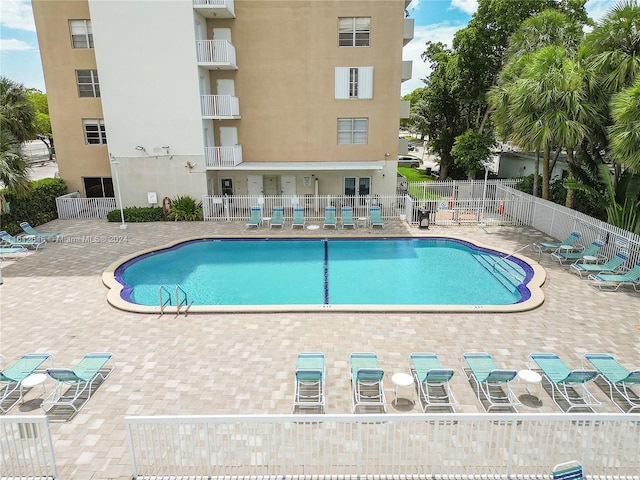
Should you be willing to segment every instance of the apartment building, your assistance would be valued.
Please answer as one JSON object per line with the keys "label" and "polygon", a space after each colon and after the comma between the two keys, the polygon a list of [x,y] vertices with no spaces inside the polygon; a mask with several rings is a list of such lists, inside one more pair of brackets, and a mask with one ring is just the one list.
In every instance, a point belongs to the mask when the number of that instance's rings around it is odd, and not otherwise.
{"label": "apartment building", "polygon": [[113,196],[117,177],[124,206],[142,206],[161,202],[163,197],[235,194],[240,195],[373,195],[395,193],[399,118],[408,115],[408,105],[400,100],[401,82],[411,77],[411,63],[402,60],[402,48],[413,38],[413,20],[405,17],[406,0],[32,0],[41,54],[60,174],[70,189],[88,197]]}

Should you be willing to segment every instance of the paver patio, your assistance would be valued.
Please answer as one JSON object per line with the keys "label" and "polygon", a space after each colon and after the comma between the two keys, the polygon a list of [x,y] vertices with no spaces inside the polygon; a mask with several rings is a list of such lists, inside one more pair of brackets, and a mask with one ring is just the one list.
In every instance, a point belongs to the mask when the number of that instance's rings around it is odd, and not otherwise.
{"label": "paver patio", "polygon": [[[119,311],[108,305],[100,274],[109,264],[130,253],[190,236],[409,236],[452,235],[510,251],[549,237],[527,227],[434,227],[424,231],[401,222],[387,221],[385,229],[329,230],[246,230],[244,223],[180,222],[130,224],[127,230],[119,230],[119,224],[96,220],[57,220],[39,227],[43,231],[63,231],[66,238],[24,258],[2,263],[3,284],[0,288],[0,352],[11,362],[27,352],[52,352],[56,366],[71,367],[88,351],[114,352],[116,369],[77,416],[68,422],[51,424],[60,479],[130,479],[130,462],[123,417],[129,415],[290,413],[293,395],[293,374],[298,351],[323,351],[327,359],[327,413],[350,413],[349,353],[353,351],[376,351],[385,374],[387,400],[393,399],[392,373],[408,371],[410,352],[427,351],[437,352],[444,366],[457,370],[450,386],[460,403],[459,412],[483,411],[461,369],[461,354],[467,351],[489,351],[501,368],[524,369],[529,352],[556,352],[573,368],[578,368],[584,352],[609,352],[630,368],[640,368],[640,295],[630,289],[612,293],[600,292],[544,255],[540,261],[547,271],[544,305],[532,311],[512,314],[312,313],[225,314],[141,315]],[[543,391],[541,408],[519,407],[520,412],[558,412],[550,397]],[[591,389],[603,405],[601,412],[619,411],[595,385]],[[9,414],[39,414],[40,410],[26,411],[28,404],[13,408]],[[26,399],[39,395],[42,390],[34,389]],[[524,253],[534,260],[538,257],[530,250]],[[54,386],[49,380],[45,385],[49,392]]]}

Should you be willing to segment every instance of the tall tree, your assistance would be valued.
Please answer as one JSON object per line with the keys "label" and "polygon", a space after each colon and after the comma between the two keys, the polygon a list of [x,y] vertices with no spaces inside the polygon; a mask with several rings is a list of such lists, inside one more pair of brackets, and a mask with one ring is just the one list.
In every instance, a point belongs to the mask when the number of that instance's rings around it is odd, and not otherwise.
{"label": "tall tree", "polygon": [[[0,130],[0,182],[8,189],[12,191],[19,197],[25,196],[30,192],[29,171],[29,166],[22,153],[21,144],[15,140],[10,132]],[[1,191],[0,196],[3,197]],[[0,202],[4,199],[0,198]]]}
{"label": "tall tree", "polygon": [[640,78],[633,86],[617,94],[612,98],[611,107],[611,111],[613,119],[613,123],[609,129],[611,153],[614,159],[619,162],[628,166],[630,170],[636,173],[640,173]]}
{"label": "tall tree", "polygon": [[21,143],[28,140],[35,139],[37,132],[35,128],[35,111],[28,99],[27,93],[23,85],[15,82],[5,77],[0,77],[0,128],[5,131],[10,132],[15,140]]}

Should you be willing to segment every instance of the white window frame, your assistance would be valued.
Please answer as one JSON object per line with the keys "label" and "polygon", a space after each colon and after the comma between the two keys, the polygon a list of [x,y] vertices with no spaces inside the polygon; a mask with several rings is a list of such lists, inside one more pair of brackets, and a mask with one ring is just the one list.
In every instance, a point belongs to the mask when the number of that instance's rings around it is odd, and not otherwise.
{"label": "white window frame", "polygon": [[371,23],[371,17],[338,17],[338,47],[370,47]]}
{"label": "white window frame", "polygon": [[85,141],[85,145],[103,145],[107,144],[107,140],[105,127],[103,119],[82,119],[83,129]]}
{"label": "white window frame", "polygon": [[368,144],[368,118],[338,118],[337,125],[337,141],[338,145],[361,144]]}
{"label": "white window frame", "polygon": [[373,99],[373,67],[335,67],[335,99]]}
{"label": "white window frame", "polygon": [[69,20],[69,25],[72,48],[83,49],[94,48],[93,35],[92,31],[91,20],[85,19],[83,20]]}
{"label": "white window frame", "polygon": [[[100,92],[98,76],[98,70],[93,69],[82,70],[76,70],[76,75],[79,97],[82,98],[95,98],[100,97]],[[81,82],[80,73],[82,72],[83,79]]]}

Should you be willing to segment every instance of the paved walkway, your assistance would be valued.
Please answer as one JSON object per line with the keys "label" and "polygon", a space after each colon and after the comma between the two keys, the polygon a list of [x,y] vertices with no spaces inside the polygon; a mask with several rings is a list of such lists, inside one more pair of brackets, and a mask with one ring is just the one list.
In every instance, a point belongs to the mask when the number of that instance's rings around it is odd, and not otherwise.
{"label": "paved walkway", "polygon": [[[291,411],[295,357],[299,351],[324,351],[327,359],[327,412],[350,413],[349,353],[353,351],[375,351],[386,374],[385,385],[389,402],[393,397],[392,373],[407,371],[410,352],[429,351],[438,353],[444,366],[457,370],[451,386],[460,404],[458,412],[481,412],[481,407],[461,370],[461,353],[468,351],[489,351],[502,368],[524,369],[529,352],[556,352],[573,368],[578,368],[583,352],[610,352],[629,368],[640,368],[640,294],[628,291],[604,294],[545,256],[540,261],[547,271],[544,305],[533,311],[515,314],[281,313],[259,314],[194,314],[184,317],[132,314],[109,307],[100,274],[108,265],[127,254],[189,236],[281,236],[293,234],[290,229],[247,231],[243,225],[215,222],[132,224],[124,231],[116,224],[95,220],[57,220],[40,227],[44,231],[63,231],[67,239],[13,262],[2,262],[4,285],[0,286],[0,351],[10,362],[27,352],[52,352],[56,366],[72,367],[87,351],[113,351],[116,369],[81,412],[69,422],[51,424],[60,479],[130,479],[130,463],[123,421],[124,415],[286,413]],[[510,251],[546,237],[529,228],[490,227],[485,231],[472,227],[432,227],[426,231],[391,221],[384,230],[338,230],[296,231],[295,235],[455,235]],[[559,412],[549,396],[542,392],[542,408],[521,407],[520,412]],[[602,412],[618,412],[598,388],[591,389],[603,404]],[[40,413],[16,407],[9,414]],[[28,400],[41,393],[37,388],[28,394]],[[44,384],[50,392],[53,382]]]}

